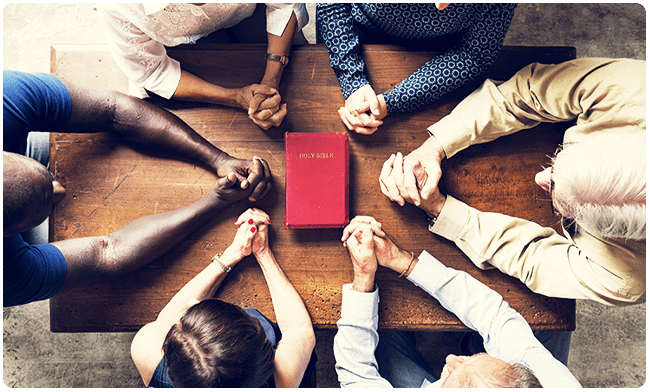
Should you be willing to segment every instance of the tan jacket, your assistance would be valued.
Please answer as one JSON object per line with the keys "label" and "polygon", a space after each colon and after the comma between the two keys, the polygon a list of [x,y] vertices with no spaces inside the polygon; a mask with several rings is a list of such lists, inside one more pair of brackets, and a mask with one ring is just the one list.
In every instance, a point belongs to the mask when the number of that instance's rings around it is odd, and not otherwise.
{"label": "tan jacket", "polygon": [[[580,141],[597,132],[617,133],[638,133],[645,144],[645,60],[579,59],[556,65],[530,64],[508,81],[500,84],[489,80],[457,106],[451,113],[429,128],[429,132],[440,141],[448,158],[471,145],[483,143],[546,122],[576,121],[564,134],[564,142]],[[431,231],[453,241],[480,268],[496,268],[519,279],[535,292],[552,297],[591,299],[610,305],[619,306],[645,302],[645,285],[646,259],[645,242],[605,238],[590,233],[578,225],[570,232],[565,228],[563,235],[528,221],[499,214],[481,212],[447,195],[447,201]]]}

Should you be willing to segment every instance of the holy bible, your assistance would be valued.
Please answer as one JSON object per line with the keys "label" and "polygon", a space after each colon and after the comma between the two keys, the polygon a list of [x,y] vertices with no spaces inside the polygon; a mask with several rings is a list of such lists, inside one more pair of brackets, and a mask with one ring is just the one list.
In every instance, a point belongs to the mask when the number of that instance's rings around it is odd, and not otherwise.
{"label": "holy bible", "polygon": [[349,223],[349,143],[347,134],[341,133],[287,133],[285,135],[286,185],[286,205],[285,228],[290,229],[313,228],[343,228]]}

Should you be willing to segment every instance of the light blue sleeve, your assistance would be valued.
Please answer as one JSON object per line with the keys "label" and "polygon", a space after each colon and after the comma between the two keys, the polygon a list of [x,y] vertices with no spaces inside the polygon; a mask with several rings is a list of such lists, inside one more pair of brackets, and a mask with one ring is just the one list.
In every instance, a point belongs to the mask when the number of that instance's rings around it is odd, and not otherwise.
{"label": "light blue sleeve", "polygon": [[508,363],[519,362],[531,369],[544,387],[582,387],[579,383],[564,365],[555,359],[552,355],[535,337],[525,319],[508,305],[499,294],[464,272],[446,267],[427,252],[423,251],[416,266],[407,278],[440,302],[443,307],[456,315],[465,325],[479,333],[483,338],[487,353]]}
{"label": "light blue sleeve", "polygon": [[344,284],[342,292],[342,298],[341,318],[337,323],[338,331],[334,339],[334,353],[336,361],[335,367],[341,387],[366,388],[392,388],[391,384],[380,376],[375,356],[375,350],[379,341],[379,336],[377,332],[378,322],[378,308],[379,298],[378,287],[371,293],[354,292],[351,284]]}

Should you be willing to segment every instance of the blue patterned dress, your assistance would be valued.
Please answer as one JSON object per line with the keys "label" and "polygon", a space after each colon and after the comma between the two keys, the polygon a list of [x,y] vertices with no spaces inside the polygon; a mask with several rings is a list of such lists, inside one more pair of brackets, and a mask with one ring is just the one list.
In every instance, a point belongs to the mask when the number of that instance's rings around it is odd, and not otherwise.
{"label": "blue patterned dress", "polygon": [[388,114],[407,113],[433,102],[481,74],[495,61],[513,17],[516,4],[452,4],[442,11],[437,10],[434,3],[407,4],[403,3],[381,3],[377,4],[317,4],[317,29],[318,41],[327,44],[332,67],[335,71],[345,98],[364,85],[369,84],[360,45],[364,43],[392,43],[418,47],[422,50],[428,50],[427,41],[442,36],[451,36],[455,41],[449,49],[435,57],[389,91],[383,93],[387,106]]}

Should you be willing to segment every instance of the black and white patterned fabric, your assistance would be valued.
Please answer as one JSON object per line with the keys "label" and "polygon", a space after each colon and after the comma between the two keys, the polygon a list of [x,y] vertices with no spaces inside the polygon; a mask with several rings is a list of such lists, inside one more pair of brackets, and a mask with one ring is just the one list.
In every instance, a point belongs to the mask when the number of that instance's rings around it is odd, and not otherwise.
{"label": "black and white patterned fabric", "polygon": [[387,104],[388,114],[407,113],[433,102],[471,80],[487,69],[494,61],[500,49],[514,14],[515,4],[452,4],[442,11],[437,10],[434,3],[381,3],[377,4],[317,4],[317,31],[319,42],[325,43],[329,52],[331,64],[338,78],[343,94],[346,99],[356,90],[369,83],[365,73],[365,65],[360,49],[363,39],[358,33],[359,26],[380,38],[385,37],[388,43],[403,42],[407,44],[456,33],[457,41],[449,50],[435,57],[389,91],[383,93]]}

